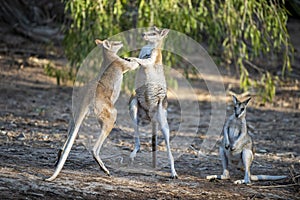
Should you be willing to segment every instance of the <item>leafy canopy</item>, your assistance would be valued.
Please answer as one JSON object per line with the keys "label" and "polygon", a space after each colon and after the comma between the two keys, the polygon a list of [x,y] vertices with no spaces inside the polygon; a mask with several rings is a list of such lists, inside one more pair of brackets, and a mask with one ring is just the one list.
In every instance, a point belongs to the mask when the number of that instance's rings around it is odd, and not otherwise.
{"label": "leafy canopy", "polygon": [[[231,65],[235,67],[235,72],[240,78],[240,88],[246,91],[252,88],[257,88],[257,92],[262,96],[264,101],[270,100],[274,97],[276,90],[276,81],[278,78],[270,73],[268,69],[274,62],[281,63],[282,75],[291,70],[291,59],[293,51],[288,33],[286,27],[288,17],[287,12],[284,6],[285,0],[179,0],[100,0],[71,0],[66,2],[66,11],[70,16],[72,20],[70,25],[67,29],[64,41],[65,52],[73,67],[78,68],[80,64],[87,55],[94,47],[94,38],[106,38],[129,29],[139,27],[148,27],[154,25],[161,27],[166,27],[186,34],[201,43],[206,43],[210,55],[213,55],[218,64],[224,67]],[[178,58],[173,58],[167,52],[166,56],[171,63],[166,64],[174,66]],[[130,83],[124,86],[129,90],[132,83],[132,78],[125,78],[125,82]],[[256,71],[260,76],[251,77],[249,73],[250,69]],[[128,76],[134,76],[130,73]]]}

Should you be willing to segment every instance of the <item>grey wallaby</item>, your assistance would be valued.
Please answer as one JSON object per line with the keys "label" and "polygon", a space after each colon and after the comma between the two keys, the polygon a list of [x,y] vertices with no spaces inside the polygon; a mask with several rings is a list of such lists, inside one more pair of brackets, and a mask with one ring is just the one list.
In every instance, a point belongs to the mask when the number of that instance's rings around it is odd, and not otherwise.
{"label": "grey wallaby", "polygon": [[169,32],[168,28],[160,30],[154,26],[151,30],[143,33],[143,38],[148,44],[143,47],[138,58],[129,58],[137,62],[141,65],[137,72],[135,86],[136,88],[135,93],[131,98],[129,104],[130,115],[134,123],[135,135],[135,147],[130,156],[132,160],[135,158],[136,154],[140,149],[139,131],[138,126],[142,124],[152,123],[152,152],[153,150],[152,159],[153,167],[156,168],[156,155],[157,137],[158,125],[160,125],[164,137],[171,169],[171,178],[177,178],[177,174],[175,170],[173,157],[171,152],[169,139],[170,135],[169,130],[169,126],[167,120],[167,87],[164,72],[164,67],[162,61],[162,53],[161,51],[163,40]]}
{"label": "grey wallaby", "polygon": [[238,180],[233,183],[238,184],[249,184],[253,181],[264,180],[278,180],[286,178],[288,176],[281,176],[259,175],[251,175],[250,168],[254,158],[253,142],[251,136],[248,134],[246,120],[246,109],[251,97],[241,103],[235,96],[233,96],[234,112],[229,118],[226,122],[223,129],[223,139],[221,145],[219,149],[220,157],[222,162],[223,170],[223,175],[211,175],[206,177],[206,179],[230,179],[228,167],[228,163],[237,164],[239,168],[244,169],[245,173],[243,180]]}

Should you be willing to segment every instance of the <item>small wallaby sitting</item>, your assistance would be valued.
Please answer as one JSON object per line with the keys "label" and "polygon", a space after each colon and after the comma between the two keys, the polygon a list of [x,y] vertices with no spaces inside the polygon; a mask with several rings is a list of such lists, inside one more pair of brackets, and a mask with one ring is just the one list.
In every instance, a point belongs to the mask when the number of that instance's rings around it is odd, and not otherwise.
{"label": "small wallaby sitting", "polygon": [[[102,145],[104,141],[110,133],[114,125],[117,115],[117,111],[114,106],[114,105],[118,98],[120,93],[122,80],[123,80],[123,73],[129,70],[134,70],[140,65],[136,62],[132,62],[121,58],[116,54],[123,46],[122,42],[116,41],[110,41],[106,40],[102,41],[98,39],[94,42],[103,49],[103,61],[100,69],[104,69],[103,73],[97,83],[96,90],[90,92],[95,92],[94,101],[94,112],[101,126],[101,130],[100,134],[92,151],[94,159],[96,160],[102,170],[109,176],[109,172],[103,163],[99,156],[100,150]],[[46,179],[47,181],[51,181],[55,179],[60,172],[64,165],[78,132],[83,120],[88,112],[90,101],[84,101],[80,108],[79,112],[77,113],[73,123],[71,123],[70,131],[66,142],[63,147],[58,154],[58,161],[56,169],[54,173],[50,178]]]}
{"label": "small wallaby sitting", "polygon": [[219,149],[220,157],[222,162],[223,170],[223,175],[211,175],[206,177],[206,179],[230,179],[228,167],[229,162],[236,165],[240,168],[244,168],[245,172],[244,179],[235,181],[234,184],[249,184],[253,181],[262,180],[278,180],[286,178],[286,176],[280,176],[258,175],[251,175],[250,170],[251,165],[254,158],[253,143],[251,136],[248,134],[246,120],[246,108],[251,98],[241,102],[233,95],[234,112],[225,123],[223,131],[223,138],[222,143]]}

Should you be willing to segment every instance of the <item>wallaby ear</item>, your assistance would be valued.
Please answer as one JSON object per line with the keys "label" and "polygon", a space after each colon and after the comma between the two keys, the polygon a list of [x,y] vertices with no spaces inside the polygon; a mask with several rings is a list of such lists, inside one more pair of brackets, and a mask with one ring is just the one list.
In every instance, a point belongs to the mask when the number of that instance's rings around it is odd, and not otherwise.
{"label": "wallaby ear", "polygon": [[251,99],[251,97],[249,98],[242,103],[245,104],[247,106]]}
{"label": "wallaby ear", "polygon": [[155,26],[153,26],[153,30],[159,32],[160,30]]}
{"label": "wallaby ear", "polygon": [[238,102],[238,100],[235,95],[232,95],[234,104],[237,104]]}
{"label": "wallaby ear", "polygon": [[111,48],[111,45],[109,41],[108,40],[104,40],[103,43],[102,43],[104,48],[109,49]]}
{"label": "wallaby ear", "polygon": [[160,34],[161,37],[165,37],[169,32],[169,29],[163,29]]}
{"label": "wallaby ear", "polygon": [[102,41],[98,39],[96,39],[95,42],[97,45],[102,45],[103,41]]}

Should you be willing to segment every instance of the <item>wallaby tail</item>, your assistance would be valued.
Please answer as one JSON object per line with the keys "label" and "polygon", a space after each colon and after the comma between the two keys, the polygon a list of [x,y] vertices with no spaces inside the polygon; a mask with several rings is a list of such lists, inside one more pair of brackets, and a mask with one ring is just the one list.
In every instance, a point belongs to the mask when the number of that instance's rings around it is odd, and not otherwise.
{"label": "wallaby tail", "polygon": [[44,180],[47,181],[53,181],[58,175],[62,169],[65,163],[68,156],[73,145],[77,135],[82,122],[86,115],[88,111],[88,109],[86,109],[83,114],[84,115],[79,116],[77,121],[75,121],[75,125],[74,130],[71,126],[70,131],[71,131],[64,146],[62,152],[62,154],[60,158],[56,167],[55,171],[52,176]]}
{"label": "wallaby tail", "polygon": [[268,175],[251,175],[251,181],[256,181],[263,180],[272,181],[279,180],[287,178],[287,176],[282,175],[278,176]]}

